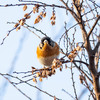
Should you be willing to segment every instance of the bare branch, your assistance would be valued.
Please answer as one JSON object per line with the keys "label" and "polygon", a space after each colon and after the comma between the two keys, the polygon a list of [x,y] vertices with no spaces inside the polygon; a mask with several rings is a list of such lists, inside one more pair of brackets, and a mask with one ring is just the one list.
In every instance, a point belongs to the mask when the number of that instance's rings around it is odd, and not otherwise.
{"label": "bare branch", "polygon": [[72,81],[72,85],[74,90],[75,98],[77,100],[78,100],[77,93],[76,92],[75,83],[73,75],[74,74],[72,68],[72,64],[71,62],[71,69],[70,67],[71,71],[72,78],[71,76]]}
{"label": "bare branch", "polygon": [[[93,84],[93,82],[83,70],[79,67],[77,65],[75,62],[75,60],[72,61],[72,62],[79,71],[85,75],[83,76],[86,76],[89,81]],[[63,62],[62,60],[62,63],[66,63],[70,61],[68,60],[66,61]],[[62,51],[64,55],[69,56],[66,54]],[[85,64],[87,65],[86,62]],[[76,62],[78,62],[77,60]],[[83,61],[82,63],[84,63]]]}
{"label": "bare branch", "polygon": [[2,45],[7,37],[9,36],[12,31],[16,29],[17,28],[12,28],[14,29],[9,30],[7,34],[3,39],[1,44],[0,45]]}
{"label": "bare branch", "polygon": [[[23,95],[25,95],[21,90],[16,87],[16,85],[15,85],[16,83],[12,82],[8,78],[4,76],[8,76],[14,78],[20,81],[20,83],[25,83],[30,86],[33,87],[53,98],[54,98],[55,96],[52,95],[45,91],[41,90],[40,88],[37,87],[37,86],[35,86],[27,82],[27,81],[24,81],[23,80],[17,77],[11,75],[10,74],[2,74],[1,72],[0,75],[3,76],[6,80],[8,80],[14,87],[18,89],[18,91],[20,91]],[[62,100],[56,97],[57,100]],[[32,99],[29,99],[32,100]],[[17,84],[19,84],[17,83]],[[27,96],[27,95],[26,95]]]}
{"label": "bare branch", "polygon": [[95,47],[93,51],[93,55],[95,55],[95,54],[98,50],[98,49],[100,46],[100,42],[99,40]]}
{"label": "bare branch", "polygon": [[25,23],[25,24],[27,27],[28,28],[29,27],[34,29],[39,32],[45,36],[47,36],[46,33],[45,33],[42,31],[38,29],[33,26],[31,26]]}
{"label": "bare branch", "polygon": [[33,100],[23,92],[17,87],[15,87],[17,86],[12,83],[14,82],[11,82],[8,78],[3,75],[5,74],[0,73],[1,77],[2,76],[12,85],[21,93],[30,100]]}
{"label": "bare branch", "polygon": [[27,27],[26,26],[22,26],[27,29],[39,38],[41,39],[41,37],[39,36],[34,32]]}
{"label": "bare branch", "polygon": [[76,100],[71,94],[66,91],[67,90],[62,89],[62,91],[69,95],[72,99]]}
{"label": "bare branch", "polygon": [[89,32],[87,36],[87,39],[89,39],[89,37],[91,34],[96,25],[100,18],[100,16],[98,16],[98,17],[94,24]]}
{"label": "bare branch", "polygon": [[[77,60],[73,60],[73,62],[77,62],[85,64],[88,68],[89,64],[85,63],[87,62]],[[69,60],[65,60],[67,61],[62,61],[62,63],[67,63],[71,61]]]}
{"label": "bare branch", "polygon": [[99,5],[94,2],[96,1],[88,0],[91,2],[96,5],[96,6],[100,8],[100,6]]}
{"label": "bare branch", "polygon": [[[82,85],[86,86],[88,90],[89,90],[94,100],[96,100],[95,95],[94,95],[93,90],[90,89],[90,87],[87,82],[86,79],[84,79],[85,84]],[[86,84],[86,85],[85,85]]]}
{"label": "bare branch", "polygon": [[78,17],[76,13],[68,7],[68,6],[63,0],[59,0],[66,6],[66,9],[70,12],[77,22],[79,22],[78,19]]}
{"label": "bare branch", "polygon": [[[18,6],[31,5],[35,5],[39,2],[34,2],[36,3],[26,3],[16,4],[12,4],[0,5],[0,7],[9,7]],[[41,7],[44,7],[46,4],[46,7],[54,7],[66,9],[66,7],[53,4],[52,5],[40,2],[38,3],[42,3],[38,5]]]}

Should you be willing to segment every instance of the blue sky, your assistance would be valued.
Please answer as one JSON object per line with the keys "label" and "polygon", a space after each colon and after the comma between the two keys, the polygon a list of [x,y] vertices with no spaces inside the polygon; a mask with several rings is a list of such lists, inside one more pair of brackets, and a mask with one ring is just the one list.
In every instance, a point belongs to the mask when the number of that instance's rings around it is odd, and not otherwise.
{"label": "blue sky", "polygon": [[[37,68],[41,68],[42,67],[39,63],[36,57],[36,48],[40,41],[40,39],[26,29],[22,27],[21,30],[20,29],[17,33],[15,30],[11,32],[11,34],[6,39],[3,45],[0,46],[0,73],[6,73],[16,71],[29,71],[31,70],[31,66],[33,66]],[[43,82],[41,83],[36,84],[31,81],[30,83],[39,87],[43,90],[62,99],[63,100],[70,99],[68,100],[73,100],[71,97],[61,90],[64,89],[66,89],[65,90],[73,95],[74,95],[72,85],[70,73],[70,69],[66,69],[64,67],[62,72],[61,73],[58,69],[55,76],[54,74],[53,76],[48,78],[49,79],[43,79]],[[47,13],[47,17],[42,20],[39,24],[34,25],[34,20],[38,14],[32,15],[32,16],[31,20],[28,20],[27,23],[36,27],[37,28],[41,29],[41,30],[57,42],[58,42],[59,38],[64,32],[64,24],[65,20],[68,24],[68,28],[69,27],[76,21],[71,20],[71,16],[65,16],[65,10],[57,9],[56,14],[57,18],[56,21],[56,25],[54,26],[51,25],[49,20],[52,13],[52,8],[48,8],[46,9]],[[17,20],[21,19],[25,13],[29,12],[33,7],[34,6],[29,6],[31,7],[28,7],[27,11],[23,12],[22,7],[0,7],[0,42],[2,42],[2,40],[6,35],[9,30],[13,28],[13,24],[7,24],[7,22],[17,22]],[[8,81],[4,79],[4,78],[0,76],[0,91],[0,100],[29,100],[24,96],[9,83],[5,90],[2,87],[5,82],[7,83]],[[39,97],[42,99],[40,100],[53,100],[53,98],[52,98],[47,95],[41,92],[39,96],[37,96],[38,92],[38,90],[29,86],[25,84],[21,84],[17,86],[22,90],[22,91],[35,100]],[[76,83],[77,93],[80,94],[80,91],[84,89],[84,86],[80,85],[78,73],[76,69],[72,70],[75,72],[74,76],[77,82]],[[0,0],[0,4],[13,4],[20,3],[16,0],[17,1],[12,0],[8,0],[4,1],[5,0]],[[78,41],[82,41],[81,34],[75,33],[81,38],[78,38]],[[52,2],[49,0],[48,3],[59,3],[59,2],[52,0]],[[44,36],[40,34],[40,33],[34,30],[35,33],[42,37]],[[83,99],[80,100],[84,100],[84,98],[88,98],[89,97],[85,94]],[[12,74],[16,76],[18,75],[14,74]],[[12,81],[14,80],[12,79],[11,79]],[[61,15],[63,16],[58,16]],[[48,0],[44,0],[46,1]]]}

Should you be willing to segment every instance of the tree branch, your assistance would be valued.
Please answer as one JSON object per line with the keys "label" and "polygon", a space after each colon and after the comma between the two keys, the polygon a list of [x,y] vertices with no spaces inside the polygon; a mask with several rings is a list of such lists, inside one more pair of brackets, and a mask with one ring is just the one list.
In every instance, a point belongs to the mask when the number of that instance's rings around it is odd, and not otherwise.
{"label": "tree branch", "polygon": [[72,81],[72,85],[74,90],[75,98],[77,100],[78,100],[77,94],[76,90],[75,83],[73,75],[74,74],[72,68],[72,64],[71,62],[71,69],[70,67],[71,71],[72,78],[71,76]]}
{"label": "tree branch", "polygon": [[30,100],[33,100],[23,92],[17,87],[15,87],[17,86],[12,83],[14,82],[11,82],[8,78],[3,75],[5,74],[0,73],[1,77],[2,76],[12,85],[21,93]]}
{"label": "tree branch", "polygon": [[[33,87],[38,90],[44,93],[53,98],[56,96],[54,96],[52,95],[47,92],[42,90],[36,86],[35,86],[31,84],[27,82],[29,81],[24,81],[21,79],[15,76],[8,74],[4,74],[0,73],[0,75],[4,77],[5,79],[9,81],[9,83],[10,83],[17,89],[16,85],[19,83],[16,84],[15,82],[11,82],[6,76],[7,76],[11,77],[20,81],[20,83],[25,83],[30,86]],[[24,95],[25,95],[19,88],[18,91],[22,93]],[[60,99],[56,97],[56,99],[57,100],[62,100]],[[27,94],[26,97],[28,98]],[[31,98],[30,100],[32,100]],[[30,72],[30,71],[29,70],[29,72]],[[22,71],[22,73],[23,73],[23,72]],[[25,73],[26,73],[26,72],[25,71]]]}
{"label": "tree branch", "polygon": [[59,0],[66,6],[66,9],[70,12],[77,22],[79,22],[78,19],[78,17],[76,13],[68,7],[68,6],[63,0]]}
{"label": "tree branch", "polygon": [[98,49],[100,46],[100,42],[99,40],[95,47],[93,51],[93,55],[95,55],[95,54],[98,50]]}
{"label": "tree branch", "polygon": [[89,39],[89,37],[91,34],[93,30],[100,18],[100,16],[98,16],[98,17],[94,24],[89,32],[87,36],[87,39]]}
{"label": "tree branch", "polygon": [[[81,68],[77,66],[77,64],[75,62],[79,62],[84,64],[88,66],[88,64],[82,61],[74,60],[73,61],[73,62],[72,62],[80,72],[84,74],[91,83],[93,84],[93,82],[83,70],[81,70]],[[62,61],[62,63],[66,63],[71,61],[68,60],[66,61]]]}
{"label": "tree branch", "polygon": [[73,62],[73,63],[79,71],[85,75],[89,81],[93,84],[93,82],[84,71],[80,69],[80,66],[79,68],[75,62]]}
{"label": "tree branch", "polygon": [[[36,3],[28,3],[16,4],[12,4],[0,5],[0,7],[9,7],[18,6],[31,5],[36,5],[38,2],[34,2]],[[41,7],[44,7],[46,4],[46,7],[54,7],[66,9],[66,7],[53,4],[49,5],[51,4],[42,3],[38,5]],[[39,2],[39,3],[40,3],[41,2]]]}
{"label": "tree branch", "polygon": [[[77,62],[85,64],[88,68],[89,64],[85,63],[87,62],[77,60],[73,60],[73,62]],[[69,60],[65,60],[67,61],[62,61],[62,63],[67,63],[71,61]]]}

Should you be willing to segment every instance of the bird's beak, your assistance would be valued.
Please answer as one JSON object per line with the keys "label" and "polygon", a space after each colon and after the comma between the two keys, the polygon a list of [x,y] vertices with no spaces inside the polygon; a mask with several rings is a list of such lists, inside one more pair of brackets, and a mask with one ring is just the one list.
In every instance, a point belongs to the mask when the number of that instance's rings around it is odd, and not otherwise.
{"label": "bird's beak", "polygon": [[48,44],[48,41],[46,40],[44,40],[44,44]]}

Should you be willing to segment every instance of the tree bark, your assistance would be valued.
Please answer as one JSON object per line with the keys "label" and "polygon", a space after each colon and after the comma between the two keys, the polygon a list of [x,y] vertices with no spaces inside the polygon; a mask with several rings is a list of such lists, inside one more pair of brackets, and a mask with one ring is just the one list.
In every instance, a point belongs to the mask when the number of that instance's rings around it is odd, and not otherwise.
{"label": "tree bark", "polygon": [[[100,100],[100,86],[99,83],[100,85],[99,80],[99,75],[97,73],[97,69],[96,71],[94,60],[95,62],[94,57],[93,55],[89,55],[89,65],[90,63],[89,69],[91,73],[93,81],[93,86],[96,97],[96,100]],[[90,54],[90,53],[89,52],[89,54]]]}

